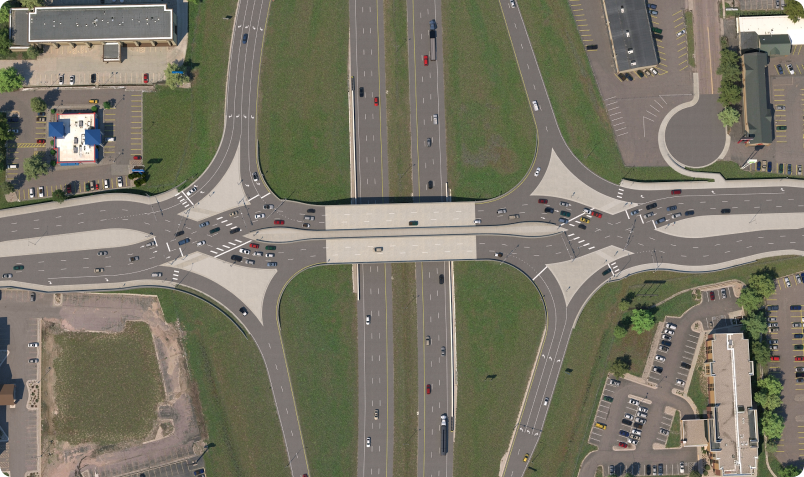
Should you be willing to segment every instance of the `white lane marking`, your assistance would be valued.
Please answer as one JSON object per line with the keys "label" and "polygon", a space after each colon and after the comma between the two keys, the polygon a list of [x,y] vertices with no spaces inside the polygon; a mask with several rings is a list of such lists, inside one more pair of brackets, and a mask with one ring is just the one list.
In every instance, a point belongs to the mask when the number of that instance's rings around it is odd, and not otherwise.
{"label": "white lane marking", "polygon": [[234,247],[233,247],[228,250],[221,253],[215,256],[216,258],[235,249],[235,248],[239,247],[239,245]]}
{"label": "white lane marking", "polygon": [[537,275],[532,278],[533,282],[534,281],[549,267],[545,266]]}
{"label": "white lane marking", "polygon": [[266,194],[262,196],[260,197],[263,198],[264,198],[271,194],[270,192]]}

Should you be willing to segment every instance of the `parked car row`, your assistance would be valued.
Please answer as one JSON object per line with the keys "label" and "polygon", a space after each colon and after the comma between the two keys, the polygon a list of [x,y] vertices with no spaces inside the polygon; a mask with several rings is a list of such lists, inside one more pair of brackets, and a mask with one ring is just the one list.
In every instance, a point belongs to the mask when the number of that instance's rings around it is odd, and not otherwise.
{"label": "parked car row", "polygon": [[[804,174],[804,170],[800,164],[783,163],[779,163],[777,168],[774,170],[773,161],[762,160],[764,161],[757,163],[757,170],[761,172],[765,172],[792,175],[800,175]],[[780,126],[776,125],[776,130],[786,130],[787,126]],[[785,110],[785,106],[777,105],[776,108],[777,111]]]}

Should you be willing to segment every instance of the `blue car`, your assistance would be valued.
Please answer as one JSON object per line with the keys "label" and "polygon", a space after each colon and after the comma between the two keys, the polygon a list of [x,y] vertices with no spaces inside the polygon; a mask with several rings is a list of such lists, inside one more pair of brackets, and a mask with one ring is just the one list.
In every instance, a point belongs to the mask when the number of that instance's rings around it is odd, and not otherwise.
{"label": "blue car", "polygon": [[627,437],[629,436],[628,432],[623,430],[620,430],[619,432],[620,436]]}
{"label": "blue car", "polygon": [[248,34],[244,34],[242,38],[242,43],[245,44],[247,43]]}
{"label": "blue car", "polygon": [[183,245],[189,242],[190,242],[191,239],[187,238],[187,239],[182,240],[179,242],[178,243],[179,246]]}

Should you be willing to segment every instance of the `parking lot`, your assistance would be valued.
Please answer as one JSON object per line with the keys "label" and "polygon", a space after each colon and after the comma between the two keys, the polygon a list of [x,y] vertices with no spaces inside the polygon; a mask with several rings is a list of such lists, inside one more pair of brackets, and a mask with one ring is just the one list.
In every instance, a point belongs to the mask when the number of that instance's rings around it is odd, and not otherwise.
{"label": "parking lot", "polygon": [[804,304],[804,286],[802,282],[801,271],[797,273],[781,277],[776,280],[776,293],[767,299],[768,309],[769,336],[773,360],[769,365],[769,372],[779,377],[783,384],[782,407],[786,416],[786,425],[776,453],[778,460],[783,464],[799,463],[804,456],[804,436],[801,432],[801,426],[804,421],[804,404],[801,399],[804,395],[804,330],[802,323],[802,310],[797,308]]}
{"label": "parking lot", "polygon": [[657,2],[659,15],[651,16],[652,26],[662,30],[662,39],[655,39],[660,62],[656,69],[659,75],[631,74],[631,80],[621,81],[616,72],[603,10],[603,2],[591,0],[571,0],[570,4],[584,45],[598,45],[598,50],[586,51],[602,97],[625,164],[629,166],[667,166],[658,150],[658,130],[664,116],[676,105],[689,101],[692,97],[692,73],[687,62],[687,46],[686,33],[678,34],[684,29],[683,0],[664,0]]}
{"label": "parking lot", "polygon": [[[134,156],[141,156],[143,149],[143,126],[142,89],[110,89],[58,89],[29,91],[19,93],[0,108],[9,118],[10,128],[19,131],[16,140],[8,142],[6,157],[6,179],[16,185],[18,200],[31,200],[30,189],[34,188],[35,199],[50,197],[56,189],[63,189],[70,183],[72,193],[87,193],[87,182],[93,190],[103,190],[108,179],[109,189],[133,186],[127,177],[133,165],[143,165],[141,160],[135,160]],[[97,163],[74,166],[64,166],[58,165],[47,174],[31,181],[23,173],[23,161],[37,152],[49,150],[51,139],[48,135],[48,122],[56,119],[56,115],[51,115],[50,109],[55,108],[58,113],[88,111],[94,105],[100,106],[97,114],[98,128],[102,130],[106,142],[101,146]],[[34,97],[42,97],[48,105],[48,111],[42,117],[30,109],[30,100]],[[103,103],[109,101],[111,109],[103,109]],[[118,186],[118,177],[122,184]],[[89,102],[97,99],[97,103]]]}

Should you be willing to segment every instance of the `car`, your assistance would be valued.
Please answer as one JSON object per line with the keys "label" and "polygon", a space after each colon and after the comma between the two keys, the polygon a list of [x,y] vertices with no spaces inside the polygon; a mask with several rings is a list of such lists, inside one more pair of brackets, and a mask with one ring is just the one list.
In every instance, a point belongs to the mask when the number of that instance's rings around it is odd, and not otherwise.
{"label": "car", "polygon": [[800,275],[796,274],[795,277],[798,284],[802,284],[802,280]]}
{"label": "car", "polygon": [[45,193],[44,187],[43,186],[39,186],[38,191],[38,195],[40,198],[44,197]]}
{"label": "car", "polygon": [[431,394],[431,385],[429,384],[427,384],[426,389],[426,394]]}
{"label": "car", "polygon": [[640,403],[640,401],[633,399],[629,399],[629,403],[635,405],[639,405]]}
{"label": "car", "polygon": [[609,475],[612,476],[615,474],[615,466],[613,465],[609,465]]}
{"label": "car", "polygon": [[608,425],[597,422],[593,425],[597,428],[602,429],[606,429]]}
{"label": "car", "polygon": [[633,435],[640,436],[642,435],[642,431],[638,429],[633,429],[631,432]]}
{"label": "car", "polygon": [[434,124],[438,125],[438,116],[437,114],[433,114],[433,120]]}
{"label": "car", "polygon": [[783,69],[780,63],[776,65],[777,72],[781,75],[783,75]]}
{"label": "car", "polygon": [[796,378],[796,382],[799,383],[804,383],[804,377],[800,378]]}
{"label": "car", "polygon": [[646,471],[646,475],[650,476],[651,474],[651,465],[649,464],[645,464]]}
{"label": "car", "polygon": [[140,155],[134,155],[133,158],[133,160],[139,161],[142,160],[142,156]]}
{"label": "car", "polygon": [[660,224],[666,221],[666,219],[667,218],[663,217],[659,219],[655,222],[658,224]]}
{"label": "car", "polygon": [[[526,453],[524,457],[524,462],[528,462],[529,458],[529,453]],[[513,0],[510,1],[513,3]]]}
{"label": "car", "polygon": [[638,412],[637,414],[637,418],[646,419],[647,419],[648,415],[647,414],[642,412]]}
{"label": "car", "polygon": [[546,207],[544,210],[545,213],[554,213],[554,209],[550,207]]}
{"label": "car", "polygon": [[673,344],[669,341],[664,340],[660,342],[663,345],[667,347],[669,347]]}
{"label": "car", "polygon": [[429,56],[427,55],[423,55],[423,64],[424,66],[428,66],[429,64]]}
{"label": "car", "polygon": [[773,322],[777,321],[777,317],[773,317],[773,316],[768,318],[768,322]]}
{"label": "car", "polygon": [[497,210],[497,214],[503,214],[507,213],[507,209],[506,208],[502,208]]}
{"label": "car", "polygon": [[63,85],[64,81],[64,75],[62,74],[60,74],[58,83],[59,85]]}
{"label": "car", "polygon": [[640,211],[640,209],[636,209],[632,211],[631,211],[630,215],[632,216],[637,215]]}
{"label": "car", "polygon": [[102,273],[104,270],[104,268],[95,268],[95,273]]}
{"label": "car", "polygon": [[653,372],[657,373],[661,373],[663,372],[663,368],[658,366],[655,366],[652,368]]}
{"label": "car", "polygon": [[447,347],[443,346],[441,348],[441,356],[446,356],[446,348]]}
{"label": "car", "polygon": [[139,260],[139,256],[132,256],[134,257],[130,257],[129,260],[131,262],[137,261]]}
{"label": "car", "polygon": [[646,206],[646,210],[650,210],[657,207],[657,203],[654,202]]}
{"label": "car", "polygon": [[539,106],[537,101],[536,100],[532,100],[532,104],[534,111],[539,111]]}
{"label": "car", "polygon": [[681,387],[685,386],[685,381],[681,379],[676,379],[676,385],[681,386]]}
{"label": "car", "polygon": [[673,205],[674,206],[670,206],[665,209],[668,211],[673,211],[677,209],[677,206]]}
{"label": "car", "polygon": [[579,218],[580,222],[585,223],[590,223],[589,219],[584,217],[581,217]]}
{"label": "car", "polygon": [[150,74],[147,73],[143,74],[143,83],[147,84],[148,82],[149,84],[149,75]]}
{"label": "car", "polygon": [[75,83],[75,77],[76,76],[72,75],[70,77],[70,85],[74,85]]}
{"label": "car", "polygon": [[200,224],[199,225],[200,228],[206,227],[206,226],[210,225],[210,221],[206,221]]}
{"label": "car", "polygon": [[561,224],[567,224],[568,222],[568,220],[564,218],[559,218],[558,222]]}
{"label": "car", "polygon": [[96,82],[97,75],[93,73],[92,75],[91,73],[91,84],[95,84]]}
{"label": "car", "polygon": [[46,142],[46,140],[44,139],[37,139],[37,144],[45,144]]}
{"label": "car", "polygon": [[180,246],[190,242],[191,240],[189,237],[178,242],[178,246]]}
{"label": "car", "polygon": [[244,254],[250,254],[250,251],[247,249],[243,248],[242,247],[239,251]]}
{"label": "car", "polygon": [[481,224],[482,222],[482,220],[480,219],[475,219],[474,222],[474,224]]}
{"label": "car", "polygon": [[425,339],[425,344],[430,347],[431,341],[430,335],[427,335]]}
{"label": "car", "polygon": [[627,445],[623,442],[618,442],[618,446],[625,448],[627,448]]}
{"label": "car", "polygon": [[110,183],[109,179],[104,179],[104,189],[109,189],[110,185]]}
{"label": "car", "polygon": [[619,386],[621,384],[620,381],[614,379],[610,379],[609,382],[609,384],[615,386]]}
{"label": "car", "polygon": [[683,362],[679,365],[683,368],[688,370],[691,369],[691,365],[685,362]]}
{"label": "car", "polygon": [[36,296],[35,292],[31,292],[30,296],[30,300],[31,302],[35,302],[36,298]]}
{"label": "car", "polygon": [[652,67],[651,69],[650,67],[650,70],[653,74],[658,76],[659,73],[657,69]]}
{"label": "car", "polygon": [[248,35],[249,34],[243,34],[242,39],[242,44],[246,44],[247,43]]}
{"label": "car", "polygon": [[587,228],[587,226],[583,224],[578,224],[578,228],[584,230],[588,229]]}
{"label": "car", "polygon": [[564,207],[571,207],[571,204],[567,202],[560,202],[560,205]]}
{"label": "car", "polygon": [[663,464],[658,464],[658,475],[663,475]]}
{"label": "car", "polygon": [[[788,277],[784,277],[784,282],[785,280],[786,287],[790,287],[791,285],[791,283]],[[42,188],[40,186],[40,197],[42,196],[41,191]]]}
{"label": "car", "polygon": [[[261,256],[259,257],[263,256],[263,252],[259,251],[254,251],[254,256]],[[273,256],[273,254],[270,254],[270,256]]]}
{"label": "car", "polygon": [[39,359],[37,358],[32,358],[27,361],[30,363],[38,363],[39,361]]}
{"label": "car", "polygon": [[193,187],[189,190],[187,194],[191,194],[197,191],[198,188],[199,187],[195,186]]}
{"label": "car", "polygon": [[4,274],[3,273],[2,278],[12,278],[13,276],[13,274],[7,273],[8,274]]}
{"label": "car", "polygon": [[600,218],[602,218],[603,217],[601,213],[594,211],[592,213],[593,217]]}
{"label": "car", "polygon": [[36,122],[47,122],[47,118],[45,117],[37,117],[36,120]]}
{"label": "car", "polygon": [[150,275],[153,277],[161,277],[162,275],[162,273],[160,272],[154,272]]}
{"label": "car", "polygon": [[375,409],[374,414],[374,420],[378,420],[379,418],[379,409]]}
{"label": "car", "polygon": [[267,266],[270,267],[277,267],[278,265],[278,263],[276,262],[267,262]]}
{"label": "car", "polygon": [[250,243],[249,246],[251,248],[259,249],[259,245],[255,243]]}
{"label": "car", "polygon": [[792,64],[786,64],[787,68],[790,74],[793,75],[795,74],[795,72],[793,68]]}
{"label": "car", "polygon": [[[800,339],[804,338],[804,334],[797,333],[793,335],[794,340],[795,339]],[[800,323],[799,324],[800,326]]]}
{"label": "car", "polygon": [[374,99],[374,104],[375,106],[379,106],[379,99],[380,98],[376,97]]}
{"label": "car", "polygon": [[636,417],[635,420],[636,423],[644,425],[646,423],[646,419],[644,418]]}
{"label": "car", "polygon": [[801,310],[802,308],[802,306],[800,305],[791,305],[790,308],[790,310]]}
{"label": "car", "polygon": [[371,447],[371,439],[372,438],[368,437],[366,439],[366,447]]}
{"label": "car", "polygon": [[633,420],[633,416],[631,414],[627,413],[625,413],[624,416],[625,419],[629,420]]}
{"label": "car", "polygon": [[679,37],[686,33],[686,30],[684,29],[680,30],[682,31],[677,32],[677,37]]}
{"label": "car", "polygon": [[636,445],[638,442],[638,440],[637,439],[629,438],[625,440],[630,444]]}
{"label": "car", "polygon": [[543,403],[544,406],[547,406],[549,402],[549,397],[545,397]]}
{"label": "car", "polygon": [[766,310],[771,311],[777,311],[779,310],[779,306],[777,305],[768,305],[767,307],[766,305]]}
{"label": "car", "polygon": [[649,411],[649,409],[641,406],[638,406],[638,411],[647,414]]}
{"label": "car", "polygon": [[570,217],[571,215],[572,214],[568,211],[562,211],[561,210],[560,215],[566,217]]}
{"label": "car", "polygon": [[503,256],[504,255],[500,252],[495,252],[494,255],[496,258],[502,258]]}
{"label": "car", "polygon": [[620,436],[627,437],[629,436],[629,433],[627,431],[621,430],[620,429],[619,434]]}
{"label": "car", "polygon": [[664,334],[661,336],[663,340],[668,340],[672,339],[672,336],[665,334]]}
{"label": "car", "polygon": [[284,220],[278,219],[276,220],[274,220],[274,225],[284,225]]}
{"label": "car", "polygon": [[25,269],[23,265],[15,265],[13,268],[13,270],[17,271]]}
{"label": "car", "polygon": [[653,4],[648,4],[648,8],[652,10],[656,10],[658,8],[657,5]]}
{"label": "car", "polygon": [[778,340],[774,339],[770,340],[769,343],[773,345],[778,344]]}
{"label": "car", "polygon": [[655,360],[661,362],[663,362],[667,359],[664,356],[660,355],[655,355]]}
{"label": "car", "polygon": [[241,307],[240,310],[239,310],[242,315],[243,316],[247,316],[249,313],[246,307]]}
{"label": "car", "polygon": [[721,214],[728,214],[732,211],[730,209],[726,208],[725,209],[721,209]]}
{"label": "car", "polygon": [[39,347],[39,343],[37,342],[30,342],[32,343],[28,343],[28,347]]}
{"label": "car", "polygon": [[119,176],[117,180],[117,183],[118,187],[122,187],[123,185],[123,181],[122,176]]}
{"label": "car", "polygon": [[655,212],[650,212],[646,214],[644,214],[644,218],[649,218],[655,215]]}
{"label": "car", "polygon": [[683,215],[680,213],[676,213],[671,216],[671,219],[675,219],[680,217]]}
{"label": "car", "polygon": [[96,254],[99,256],[104,256],[108,255],[108,251],[100,251]]}
{"label": "car", "polygon": [[195,471],[194,471],[193,475],[200,475],[204,474],[204,469],[202,468],[203,469],[199,469]]}
{"label": "car", "polygon": [[94,104],[98,104],[98,100],[96,99],[91,99],[90,98],[89,103]]}
{"label": "car", "polygon": [[793,349],[796,350],[804,350],[804,345],[794,345]]}
{"label": "car", "polygon": [[307,215],[309,216],[304,216],[304,220],[310,221],[314,221],[315,220],[315,216],[311,216]]}
{"label": "car", "polygon": [[147,243],[146,242],[145,247],[150,247],[156,245],[156,242],[154,241],[152,241]]}
{"label": "car", "polygon": [[669,348],[668,347],[663,345],[659,345],[658,348],[659,351],[665,352],[669,352]]}
{"label": "car", "polygon": [[621,421],[624,425],[628,426],[631,426],[633,424],[631,420],[624,419]]}

